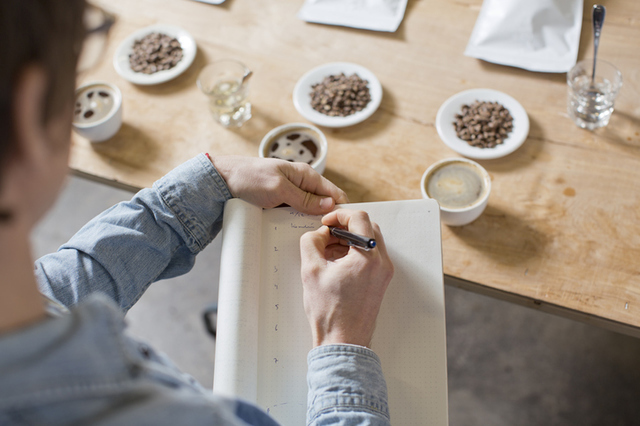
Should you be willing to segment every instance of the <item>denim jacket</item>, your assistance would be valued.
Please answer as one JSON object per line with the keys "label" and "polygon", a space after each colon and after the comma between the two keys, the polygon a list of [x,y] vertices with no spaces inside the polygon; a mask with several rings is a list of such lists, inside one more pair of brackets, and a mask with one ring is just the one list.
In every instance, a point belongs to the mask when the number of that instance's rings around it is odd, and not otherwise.
{"label": "denim jacket", "polygon": [[[220,231],[224,204],[231,196],[228,187],[206,156],[202,154],[175,169],[148,189],[142,190],[129,202],[120,203],[93,219],[55,253],[36,261],[35,270],[42,294],[70,309],[69,313],[53,317],[17,331],[0,335],[0,425],[257,425],[276,425],[275,421],[259,408],[247,402],[218,396],[200,386],[194,379],[178,370],[167,357],[129,336],[125,330],[124,314],[153,282],[186,273],[193,266],[195,257]],[[313,349],[308,356],[308,424],[389,425],[386,386],[378,357],[370,349],[348,345],[328,345]]]}

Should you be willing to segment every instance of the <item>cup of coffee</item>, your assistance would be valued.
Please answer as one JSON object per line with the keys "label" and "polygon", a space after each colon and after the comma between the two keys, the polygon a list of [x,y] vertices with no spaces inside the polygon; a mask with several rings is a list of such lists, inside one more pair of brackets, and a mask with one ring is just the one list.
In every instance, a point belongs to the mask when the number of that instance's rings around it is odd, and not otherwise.
{"label": "cup of coffee", "polygon": [[265,158],[275,158],[285,160],[292,162],[302,162],[308,164],[321,175],[325,170],[328,147],[326,138],[322,132],[316,127],[308,124],[300,123],[290,123],[278,127],[270,131],[262,140],[259,149],[259,156]]}
{"label": "cup of coffee", "polygon": [[122,123],[122,95],[119,89],[115,85],[104,82],[94,82],[79,87],[75,92],[75,99],[73,121],[73,127],[75,132],[93,142],[101,142],[110,138],[116,134],[120,128]]}
{"label": "cup of coffee", "polygon": [[470,223],[479,217],[486,208],[491,188],[491,180],[486,170],[476,162],[463,158],[451,158],[437,162],[430,166],[422,176],[421,187],[423,198],[435,199],[440,204],[441,218],[442,222],[451,226],[462,226]]}

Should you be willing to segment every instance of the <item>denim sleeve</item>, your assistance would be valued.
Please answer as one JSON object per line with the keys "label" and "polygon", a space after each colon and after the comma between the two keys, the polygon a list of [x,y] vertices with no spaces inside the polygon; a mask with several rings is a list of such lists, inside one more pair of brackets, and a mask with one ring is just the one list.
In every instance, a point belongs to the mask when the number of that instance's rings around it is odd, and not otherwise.
{"label": "denim sleeve", "polygon": [[386,384],[382,371],[380,361],[376,354],[368,348],[351,345],[328,345],[315,348],[308,353],[308,401],[307,424],[317,426],[338,424],[345,426],[359,425],[386,426],[390,425]]}
{"label": "denim sleeve", "polygon": [[93,219],[55,253],[43,257],[36,261],[35,270],[41,292],[67,306],[72,306],[94,292],[101,292],[107,295],[125,311],[131,308],[152,282],[184,274],[192,268],[197,254],[207,246],[221,229],[224,204],[232,196],[225,182],[205,155],[201,154],[178,167],[156,182],[151,189],[143,189],[128,202],[119,203]]}

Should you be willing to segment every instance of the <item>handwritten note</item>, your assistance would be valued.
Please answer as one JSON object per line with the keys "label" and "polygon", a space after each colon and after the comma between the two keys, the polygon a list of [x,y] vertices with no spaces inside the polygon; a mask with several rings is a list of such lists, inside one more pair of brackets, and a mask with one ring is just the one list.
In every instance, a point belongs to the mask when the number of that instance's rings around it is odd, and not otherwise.
{"label": "handwritten note", "polygon": [[[258,368],[261,373],[257,393],[261,405],[284,424],[294,424],[293,419],[304,419],[306,415],[306,397],[300,400],[300,395],[306,395],[307,390],[306,377],[306,354],[311,348],[311,335],[302,304],[302,285],[300,275],[300,259],[299,240],[304,233],[318,228],[321,224],[321,216],[311,216],[289,209],[274,209],[263,212],[263,222],[269,223],[262,235],[263,249],[261,258],[263,273],[262,277],[264,290],[260,295],[260,306],[273,306],[273,309],[263,311],[260,315],[258,345],[265,354],[258,359]],[[287,381],[286,389],[279,384],[283,379]]]}

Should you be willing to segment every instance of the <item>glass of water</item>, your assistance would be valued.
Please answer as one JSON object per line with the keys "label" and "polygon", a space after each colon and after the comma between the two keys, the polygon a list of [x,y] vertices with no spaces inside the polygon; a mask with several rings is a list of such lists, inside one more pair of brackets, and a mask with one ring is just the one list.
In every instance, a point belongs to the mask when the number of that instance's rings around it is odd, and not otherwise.
{"label": "glass of water", "polygon": [[248,81],[252,72],[243,64],[234,60],[226,59],[210,63],[202,69],[198,77],[197,84],[201,91],[208,96],[210,109],[215,119],[225,127],[239,127],[251,117],[251,105],[248,101],[249,87]]}
{"label": "glass of water", "polygon": [[595,78],[592,83],[592,75],[593,60],[589,59],[578,62],[567,74],[568,92],[567,106],[569,115],[576,125],[582,128],[593,130],[607,125],[614,109],[614,103],[622,84],[622,76],[619,70],[609,62],[597,60]]}

